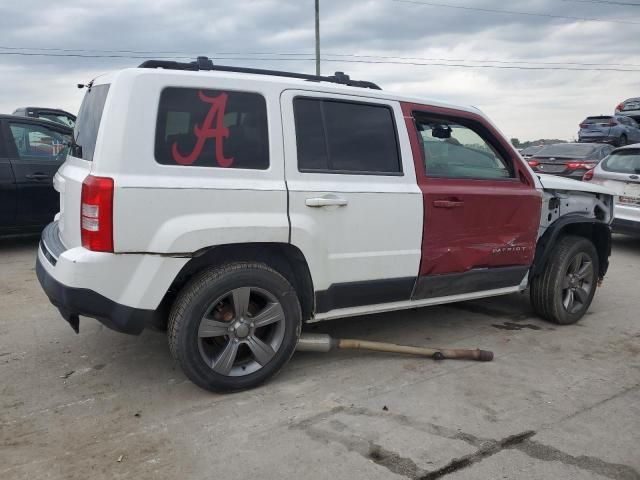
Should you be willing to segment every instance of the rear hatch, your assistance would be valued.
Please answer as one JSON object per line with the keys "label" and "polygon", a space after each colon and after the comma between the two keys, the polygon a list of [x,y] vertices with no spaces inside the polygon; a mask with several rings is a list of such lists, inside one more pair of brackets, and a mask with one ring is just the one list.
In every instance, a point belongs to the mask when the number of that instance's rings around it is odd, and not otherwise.
{"label": "rear hatch", "polygon": [[65,162],[58,171],[54,179],[54,186],[60,195],[60,205],[59,224],[60,238],[67,248],[72,248],[81,245],[80,224],[80,216],[82,183],[90,173],[95,148],[103,111],[109,88],[109,84],[100,84],[88,88],[79,111],[74,130],[73,143]]}
{"label": "rear hatch", "polygon": [[615,119],[611,116],[593,116],[585,119],[580,125],[580,137],[605,137],[610,135],[611,127],[616,125]]}

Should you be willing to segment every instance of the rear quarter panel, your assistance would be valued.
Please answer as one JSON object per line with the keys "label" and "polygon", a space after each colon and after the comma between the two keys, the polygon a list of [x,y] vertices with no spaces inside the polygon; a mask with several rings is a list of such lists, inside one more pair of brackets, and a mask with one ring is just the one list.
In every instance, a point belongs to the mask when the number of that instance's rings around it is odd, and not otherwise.
{"label": "rear quarter panel", "polygon": [[[116,252],[148,252],[173,254],[190,253],[212,245],[246,242],[287,242],[289,232],[286,189],[284,178],[282,135],[278,101],[280,89],[275,86],[243,79],[216,78],[215,74],[173,71],[160,73],[154,71],[124,70],[114,78],[110,91],[111,101],[105,111],[91,174],[112,177],[115,181],[114,204],[114,248]],[[154,143],[160,91],[169,86],[248,91],[262,94],[267,102],[270,167],[266,170],[232,169],[158,164],[154,156]]]}

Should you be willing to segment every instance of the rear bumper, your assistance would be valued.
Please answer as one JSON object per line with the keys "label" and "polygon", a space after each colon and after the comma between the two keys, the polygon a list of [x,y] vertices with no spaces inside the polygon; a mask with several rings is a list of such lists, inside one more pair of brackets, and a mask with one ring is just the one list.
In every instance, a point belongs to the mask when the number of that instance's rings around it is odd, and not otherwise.
{"label": "rear bumper", "polygon": [[619,140],[619,136],[595,136],[585,135],[579,137],[579,142],[583,142],[590,143],[588,142],[601,143],[607,143],[614,144]]}
{"label": "rear bumper", "polygon": [[640,236],[640,221],[635,221],[617,218],[615,218],[612,224],[612,229],[615,233],[628,234],[626,235]]}
{"label": "rear bumper", "polygon": [[148,325],[158,325],[159,305],[179,271],[189,258],[176,258],[150,254],[118,254],[90,251],[80,247],[67,249],[59,238],[57,223],[53,222],[43,230],[37,258],[36,271],[40,284],[51,301],[60,311],[63,317],[77,330],[79,315],[95,318],[109,328],[123,333],[138,334]]}
{"label": "rear bumper", "polygon": [[142,332],[146,325],[154,321],[155,311],[131,308],[117,303],[89,289],[69,287],[57,281],[45,268],[39,256],[36,265],[36,272],[39,282],[53,305],[57,307],[61,314],[77,333],[79,324],[78,315],[90,317],[98,320],[105,326],[118,332],[130,334],[138,334]]}

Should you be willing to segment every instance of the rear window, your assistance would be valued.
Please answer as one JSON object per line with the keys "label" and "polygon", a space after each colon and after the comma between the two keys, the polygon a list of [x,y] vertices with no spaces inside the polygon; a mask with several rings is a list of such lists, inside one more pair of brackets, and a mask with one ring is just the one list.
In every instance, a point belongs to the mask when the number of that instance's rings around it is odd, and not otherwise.
{"label": "rear window", "polygon": [[164,165],[173,165],[226,168],[263,169],[269,168],[269,151],[266,104],[264,97],[257,93],[173,87],[168,87],[161,92],[157,122],[155,144],[155,157],[157,162]]}
{"label": "rear window", "polygon": [[621,150],[612,154],[602,162],[602,166],[603,170],[611,172],[630,174],[640,174],[640,150]]}
{"label": "rear window", "polygon": [[79,111],[74,130],[74,143],[80,147],[80,153],[77,148],[72,150],[73,154],[89,161],[92,161],[96,144],[97,137],[102,115],[109,88],[109,84],[103,84],[89,88],[84,98]]}
{"label": "rear window", "polygon": [[609,123],[610,121],[613,117],[611,116],[599,116],[595,117],[589,117],[585,119],[582,123],[585,124],[594,124]]}
{"label": "rear window", "polygon": [[567,144],[559,144],[546,146],[544,147],[536,153],[536,157],[558,157],[579,158],[583,158],[595,154],[597,147],[589,144],[583,144],[569,143]]}
{"label": "rear window", "polygon": [[294,109],[298,162],[298,169],[303,172],[310,172],[397,175],[402,172],[395,127],[392,110],[388,106],[382,105],[299,97],[294,100]]}

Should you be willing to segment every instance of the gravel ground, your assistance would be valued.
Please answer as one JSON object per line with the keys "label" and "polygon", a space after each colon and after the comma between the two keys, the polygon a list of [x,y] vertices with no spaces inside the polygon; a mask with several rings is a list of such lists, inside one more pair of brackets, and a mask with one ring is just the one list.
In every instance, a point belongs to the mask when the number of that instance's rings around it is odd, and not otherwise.
{"label": "gravel ground", "polygon": [[492,363],[453,361],[437,362],[409,357],[358,352],[298,353],[280,375],[262,388],[230,395],[213,395],[192,385],[172,362],[164,333],[148,331],[137,337],[118,334],[84,318],[77,336],[44,297],[35,277],[34,266],[37,239],[5,239],[0,242],[0,479],[205,479],[218,478],[393,479],[549,479],[640,479],[640,294],[640,240],[616,236],[610,271],[587,316],[576,325],[559,328],[534,317],[525,294],[317,324],[310,330],[334,335],[427,346],[476,347],[493,350],[497,356]]}

